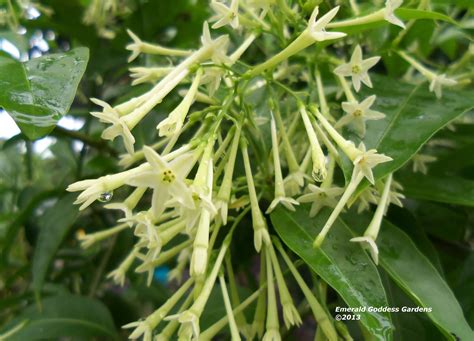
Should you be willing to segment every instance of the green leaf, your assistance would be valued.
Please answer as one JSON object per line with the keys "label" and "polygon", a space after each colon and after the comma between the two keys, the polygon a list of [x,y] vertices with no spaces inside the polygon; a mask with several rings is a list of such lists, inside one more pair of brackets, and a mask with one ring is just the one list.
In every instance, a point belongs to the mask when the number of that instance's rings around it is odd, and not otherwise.
{"label": "green leaf", "polygon": [[[271,214],[271,220],[278,234],[288,247],[300,257],[339,294],[350,307],[373,307],[388,306],[387,300],[377,269],[359,244],[348,242],[354,235],[346,225],[339,220],[334,225],[320,249],[314,249],[312,245],[314,239],[321,229],[329,214],[329,210],[324,210],[314,218],[309,218],[309,211],[306,206],[296,208],[295,213],[279,207]],[[379,340],[392,340],[392,326],[389,314],[381,312],[362,312],[361,317],[361,323]]]}
{"label": "green leaf", "polygon": [[[437,99],[433,93],[429,92],[427,83],[416,86],[395,82],[390,78],[372,75],[374,85],[373,89],[365,88],[360,97],[361,99],[373,94],[378,96],[373,109],[383,112],[386,116],[383,120],[367,122],[367,132],[363,141],[368,149],[376,148],[379,153],[383,153],[393,158],[393,161],[378,165],[374,170],[374,176],[376,180],[383,178],[403,166],[435,133],[454,119],[474,107],[474,99],[470,91],[456,91],[444,90],[442,99]],[[352,164],[346,157],[342,164],[346,178],[350,178],[352,170]],[[369,185],[368,181],[364,180],[359,187],[357,194]],[[346,135],[358,143],[359,139],[355,134]]]}
{"label": "green leaf", "polygon": [[[435,237],[440,240],[457,243],[464,241],[466,236],[467,229],[469,226],[469,217],[468,212],[461,207],[452,207],[431,202],[424,202],[418,201],[408,208],[413,211],[421,225],[428,234]],[[449,225],[449,229],[445,228]]]}
{"label": "green leaf", "polygon": [[[395,282],[421,307],[431,308],[432,312],[427,312],[428,316],[449,339],[457,337],[462,340],[474,340],[474,334],[464,318],[463,312],[456,298],[450,288],[431,263],[416,247],[410,238],[401,230],[389,222],[385,220],[382,225],[380,233],[377,239],[377,244],[379,248],[379,254],[380,264]],[[351,212],[342,217],[351,222],[350,226],[361,235],[372,218],[369,214],[362,215]]]}
{"label": "green leaf", "polygon": [[474,206],[474,181],[456,177],[426,175],[417,173],[405,173],[405,172],[398,176],[397,179],[402,184],[404,188],[403,192],[406,196],[411,198],[445,203],[469,206]]}
{"label": "green leaf", "polygon": [[50,132],[61,117],[67,113],[74,98],[79,83],[85,71],[89,56],[88,48],[77,48],[65,53],[47,55],[22,63],[8,57],[0,56],[0,85],[3,91],[0,95],[0,104],[14,119],[24,134],[31,139],[36,139]]}
{"label": "green leaf", "polygon": [[[395,327],[394,340],[397,341],[405,341],[410,340],[425,341],[440,340],[444,339],[443,335],[440,331],[425,314],[411,313],[394,313],[392,316],[392,320]],[[389,301],[391,307],[398,307],[400,311],[404,307],[415,307],[417,306],[389,276],[385,271],[381,275],[387,294]]]}
{"label": "green leaf", "polygon": [[74,195],[68,194],[56,202],[56,204],[45,211],[39,222],[40,230],[37,243],[34,252],[32,268],[33,280],[33,287],[37,295],[40,293],[50,264],[54,256],[62,241],[75,221],[78,215],[78,209],[73,204],[75,197]]}
{"label": "green leaf", "polygon": [[40,312],[36,305],[26,308],[17,318],[2,329],[0,334],[6,333],[12,330],[20,324],[25,323],[23,327],[8,337],[9,341],[39,340],[52,339],[59,339],[69,337],[81,337],[89,339],[97,337],[103,340],[109,340],[117,338],[114,324],[109,311],[100,301],[90,298],[72,295],[63,295],[46,298],[42,302],[42,309]]}

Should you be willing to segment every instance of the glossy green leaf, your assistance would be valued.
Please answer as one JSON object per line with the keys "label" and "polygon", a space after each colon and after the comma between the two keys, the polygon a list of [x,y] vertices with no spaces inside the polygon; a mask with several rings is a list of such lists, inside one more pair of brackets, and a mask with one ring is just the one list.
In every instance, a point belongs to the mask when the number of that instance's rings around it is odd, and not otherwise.
{"label": "glossy green leaf", "polygon": [[36,139],[50,132],[61,117],[67,113],[75,96],[79,82],[85,71],[89,56],[88,48],[77,48],[65,53],[46,55],[23,63],[7,57],[0,56],[0,84],[2,91],[0,98],[0,104],[14,119],[24,134],[31,139]]}
{"label": "glossy green leaf", "polygon": [[[444,89],[442,99],[437,99],[428,89],[428,84],[424,83],[417,86],[395,82],[387,77],[379,76],[372,76],[374,85],[373,89],[365,88],[358,98],[364,98],[372,94],[378,96],[373,109],[383,112],[387,116],[382,120],[366,122],[368,129],[363,141],[368,149],[375,148],[379,153],[383,153],[393,158],[393,161],[378,165],[374,170],[375,179],[380,179],[404,165],[435,133],[454,119],[474,107],[474,98],[471,91],[455,91]],[[352,171],[352,164],[346,158],[343,165],[345,175],[348,179]],[[368,185],[368,181],[364,180],[359,187],[358,194]],[[360,140],[357,136],[349,134],[347,136],[356,141]]]}
{"label": "glossy green leaf", "polygon": [[[359,244],[348,242],[354,235],[341,221],[337,221],[329,233],[321,249],[314,249],[312,245],[314,239],[326,220],[330,211],[324,210],[314,218],[309,218],[309,210],[305,207],[298,207],[296,212],[291,212],[279,206],[271,215],[272,222],[279,235],[288,247],[300,257],[339,294],[350,307],[373,307],[388,306],[387,300],[377,269]],[[392,340],[392,327],[389,313],[366,312],[361,314],[361,323],[379,340]]]}
{"label": "glossy green leaf", "polygon": [[[431,308],[432,312],[426,312],[430,318],[450,340],[456,336],[463,340],[474,340],[474,334],[465,319],[461,308],[456,298],[450,288],[431,263],[417,248],[410,238],[401,230],[389,222],[384,220],[377,242],[379,249],[379,256],[380,264],[390,276],[420,307]],[[352,229],[361,235],[369,223],[371,218],[370,214],[361,215],[351,212],[343,216],[344,220],[349,222]]]}
{"label": "glossy green leaf", "polygon": [[1,334],[11,331],[20,324],[24,326],[8,337],[8,341],[15,341],[55,339],[60,339],[68,337],[80,337],[89,339],[97,338],[101,340],[110,340],[117,339],[114,324],[109,311],[100,301],[85,297],[70,295],[64,295],[46,298],[42,302],[42,309],[40,312],[35,304],[25,309],[15,320],[11,322],[0,331]]}
{"label": "glossy green leaf", "polygon": [[33,287],[37,294],[39,294],[43,285],[50,264],[62,241],[75,221],[78,215],[78,209],[73,203],[76,196],[68,194],[57,201],[55,205],[46,210],[39,221],[40,231],[34,252],[32,268],[33,280]]}
{"label": "glossy green leaf", "polygon": [[[392,320],[395,327],[394,340],[397,341],[403,341],[412,340],[423,341],[442,340],[444,339],[443,335],[440,331],[424,313],[394,313],[392,316]],[[395,282],[390,277],[385,271],[381,271],[381,276],[389,301],[391,307],[396,307],[400,310],[404,307],[415,307],[417,306]]]}
{"label": "glossy green leaf", "polygon": [[433,201],[445,203],[469,206],[474,206],[474,181],[452,176],[439,176],[427,175],[416,173],[403,173],[396,178],[403,185],[404,189],[403,193],[410,198]]}

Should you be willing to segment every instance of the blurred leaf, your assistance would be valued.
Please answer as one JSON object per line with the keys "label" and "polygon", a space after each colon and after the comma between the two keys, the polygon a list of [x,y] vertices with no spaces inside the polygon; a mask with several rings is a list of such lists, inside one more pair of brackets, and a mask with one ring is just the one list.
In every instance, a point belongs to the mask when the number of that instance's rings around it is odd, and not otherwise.
{"label": "blurred leaf", "polygon": [[397,176],[397,180],[402,184],[404,188],[403,193],[408,197],[416,199],[426,200],[468,206],[474,206],[474,181],[464,179],[459,177],[451,176],[437,176],[404,172]]}
{"label": "blurred leaf", "polygon": [[26,321],[26,324],[18,331],[8,338],[9,341],[41,340],[50,339],[59,339],[67,337],[81,337],[90,339],[94,337],[100,337],[101,340],[106,340],[117,339],[114,325],[110,313],[107,309],[101,302],[94,299],[78,296],[68,295],[45,298],[42,302],[42,310],[38,311],[36,306],[31,306],[27,308],[13,321],[3,328],[0,332],[2,334],[12,329],[20,323]]}
{"label": "blurred leaf", "polygon": [[[384,219],[377,241],[380,264],[391,277],[420,307],[432,308],[432,312],[426,313],[430,318],[449,339],[459,338],[463,340],[474,340],[474,334],[464,318],[463,312],[456,298],[450,288],[427,258],[418,250],[410,238],[403,231]],[[362,215],[352,212],[344,215],[344,220],[349,221],[352,229],[362,234],[372,218],[369,214]]]}
{"label": "blurred leaf", "polygon": [[419,251],[423,253],[431,262],[444,279],[444,271],[438,254],[434,246],[426,234],[426,232],[414,215],[407,209],[393,205],[388,211],[387,218],[391,223],[404,231],[416,245]]}
{"label": "blurred leaf", "polygon": [[[278,206],[271,215],[271,219],[274,226],[279,235],[288,247],[299,256],[325,281],[340,294],[349,307],[357,307],[366,306],[379,307],[388,305],[387,299],[377,269],[358,243],[349,243],[349,239],[355,236],[339,219],[333,226],[321,248],[315,250],[312,245],[315,238],[321,229],[328,216],[329,210],[324,210],[314,218],[309,218],[309,210],[305,206],[297,208],[294,213]],[[393,331],[389,314],[382,312],[362,312],[361,317],[361,323],[379,340],[391,340]]]}
{"label": "blurred leaf", "polygon": [[64,53],[46,55],[23,63],[10,58],[0,56],[0,85],[5,89],[0,96],[0,104],[14,119],[24,134],[31,139],[36,139],[50,132],[61,117],[67,113],[76,93],[78,85],[85,71],[89,56],[88,48],[78,48]]}
{"label": "blurred leaf", "polygon": [[32,268],[33,278],[33,287],[37,295],[40,293],[50,264],[54,256],[62,241],[75,221],[78,215],[78,211],[77,207],[73,205],[75,199],[75,195],[68,194],[56,202],[56,204],[45,211],[39,222],[40,230],[37,243],[34,252]]}
{"label": "blurred leaf", "polygon": [[[466,231],[468,224],[468,217],[464,211],[457,208],[430,202],[417,202],[409,208],[414,212],[419,222],[427,233],[444,241],[457,242],[465,240]],[[449,229],[445,228],[449,225]]]}

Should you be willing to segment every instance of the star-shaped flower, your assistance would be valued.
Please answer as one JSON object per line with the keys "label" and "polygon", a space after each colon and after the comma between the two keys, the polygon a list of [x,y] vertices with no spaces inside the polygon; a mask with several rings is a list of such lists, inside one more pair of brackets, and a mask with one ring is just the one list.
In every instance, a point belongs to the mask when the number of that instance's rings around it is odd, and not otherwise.
{"label": "star-shaped flower", "polygon": [[127,32],[134,42],[126,46],[126,49],[131,51],[132,53],[129,58],[127,62],[131,62],[135,59],[142,53],[155,54],[159,54],[171,56],[187,56],[192,52],[185,50],[175,49],[164,47],[154,44],[147,43],[142,41],[138,36],[131,31],[132,30],[127,29]]}
{"label": "star-shaped flower", "polygon": [[127,124],[121,117],[119,113],[113,108],[105,102],[96,99],[92,99],[93,103],[100,105],[104,108],[102,112],[91,112],[92,116],[99,118],[100,122],[107,123],[113,125],[103,130],[101,137],[104,139],[113,141],[117,136],[121,136],[123,139],[125,148],[129,154],[134,154],[134,147],[135,139],[130,130]]}
{"label": "star-shaped flower", "polygon": [[168,162],[150,147],[146,146],[143,149],[146,159],[151,166],[151,170],[141,172],[141,174],[136,175],[127,180],[126,183],[132,186],[141,187],[148,187],[153,189],[152,204],[152,211],[155,218],[158,218],[164,211],[168,200],[172,198],[184,206],[190,208],[194,208],[194,203],[191,192],[184,182],[184,178],[189,172],[189,167],[192,163],[193,155],[188,153],[178,156],[173,161]]}
{"label": "star-shaped flower", "polygon": [[362,141],[359,146],[360,154],[354,159],[353,163],[356,168],[356,171],[361,173],[367,178],[370,183],[374,184],[375,180],[373,174],[372,169],[379,164],[387,162],[393,160],[392,158],[383,154],[378,154],[376,149],[371,149],[367,151],[365,146]]}
{"label": "star-shaped flower", "polygon": [[298,198],[298,202],[302,203],[306,203],[311,202],[312,204],[310,212],[310,217],[315,217],[322,208],[326,206],[331,207],[335,207],[338,202],[336,198],[341,195],[344,191],[344,189],[339,187],[323,188],[309,183],[308,188],[311,192],[303,195]]}
{"label": "star-shaped flower", "polygon": [[344,64],[337,67],[334,71],[335,74],[345,77],[352,76],[352,83],[356,91],[359,91],[361,86],[361,82],[372,88],[372,83],[368,74],[368,70],[374,66],[380,59],[380,56],[372,57],[367,59],[363,59],[361,46],[359,44],[355,48],[350,60],[349,63]]}
{"label": "star-shaped flower", "polygon": [[109,194],[113,192],[113,190],[123,185],[124,177],[120,172],[116,174],[103,176],[97,179],[88,179],[79,181],[69,185],[66,191],[72,192],[83,191],[78,197],[74,204],[82,204],[78,210],[82,210],[86,208],[90,205],[95,201],[100,199],[104,194]]}
{"label": "star-shaped flower", "polygon": [[433,162],[437,160],[437,158],[433,156],[425,154],[417,154],[412,158],[413,164],[413,172],[419,172],[423,174],[427,174],[428,170],[427,165],[425,164]]}
{"label": "star-shaped flower", "polygon": [[289,210],[291,211],[295,211],[295,207],[292,205],[299,205],[299,202],[292,198],[291,197],[287,197],[279,196],[280,197],[275,197],[268,208],[266,212],[268,214],[272,212],[276,207],[279,204],[281,204]]}
{"label": "star-shaped flower", "polygon": [[384,19],[387,21],[404,29],[405,27],[404,23],[398,18],[395,16],[394,11],[402,5],[403,1],[404,0],[388,0],[385,2]]}
{"label": "star-shaped flower", "polygon": [[453,79],[448,78],[445,74],[440,74],[442,75],[436,75],[432,77],[429,87],[430,92],[434,92],[437,98],[441,98],[442,96],[442,86],[449,86],[447,87],[453,86],[457,84],[457,81]]}
{"label": "star-shaped flower", "polygon": [[307,29],[309,33],[314,40],[319,42],[327,40],[337,39],[346,36],[346,33],[338,32],[327,32],[325,29],[329,23],[336,15],[339,9],[339,5],[335,7],[320,18],[317,21],[316,18],[319,13],[319,6],[316,6],[312,13],[308,22],[308,27]]}
{"label": "star-shaped flower", "polygon": [[357,213],[360,213],[369,209],[370,208],[370,204],[377,204],[379,200],[378,194],[374,187],[370,186],[365,189],[357,198]]}
{"label": "star-shaped flower", "polygon": [[342,102],[342,108],[347,114],[340,119],[336,124],[335,127],[338,128],[349,124],[353,126],[355,130],[360,137],[364,137],[366,130],[366,120],[379,120],[384,118],[386,114],[370,109],[376,99],[376,95],[372,95],[367,98],[360,103],[356,101],[346,102]]}
{"label": "star-shaped flower", "polygon": [[177,320],[182,325],[179,332],[179,336],[184,336],[183,333],[189,338],[182,338],[191,340],[191,338],[193,335],[195,340],[198,340],[200,332],[199,321],[199,317],[196,313],[189,309],[181,313],[175,315],[171,315],[165,318],[165,320]]}
{"label": "star-shaped flower", "polygon": [[130,77],[134,79],[131,85],[135,85],[147,82],[153,83],[158,80],[164,77],[172,71],[175,68],[171,66],[161,66],[157,67],[133,67],[128,70],[131,72]]}
{"label": "star-shaped flower", "polygon": [[232,60],[227,56],[227,52],[229,44],[229,37],[226,35],[222,35],[217,38],[213,40],[211,36],[208,24],[206,20],[203,25],[203,33],[201,37],[201,42],[203,47],[211,47],[212,54],[211,58],[214,63],[218,65],[229,63]]}
{"label": "star-shaped flower", "polygon": [[229,7],[222,3],[216,1],[212,1],[210,5],[215,13],[215,15],[210,18],[210,22],[216,22],[212,26],[213,30],[224,26],[228,24],[234,29],[238,28],[239,24],[238,16],[239,0],[232,0],[232,1]]}

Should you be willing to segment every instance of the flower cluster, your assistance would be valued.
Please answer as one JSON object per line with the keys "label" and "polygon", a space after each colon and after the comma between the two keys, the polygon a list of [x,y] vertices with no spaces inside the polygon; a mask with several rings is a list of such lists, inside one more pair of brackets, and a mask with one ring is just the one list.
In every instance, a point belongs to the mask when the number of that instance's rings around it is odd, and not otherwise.
{"label": "flower cluster", "polygon": [[[346,34],[332,29],[384,20],[403,28],[404,24],[393,14],[402,2],[388,0],[383,8],[369,15],[334,22],[339,10],[337,6],[323,13],[316,6],[306,22],[299,8],[289,8],[285,1],[259,0],[233,0],[228,3],[213,0],[210,5],[214,13],[210,19],[212,29],[227,27],[233,34],[219,36],[204,22],[200,45],[194,50],[173,49],[143,41],[129,30],[132,41],[126,48],[131,51],[130,62],[146,54],[164,56],[164,64],[131,68],[133,83],[152,82],[150,91],[116,105],[93,99],[103,110],[90,113],[107,125],[101,136],[109,141],[121,136],[127,152],[120,161],[124,171],[94,179],[83,180],[69,186],[68,191],[81,191],[76,201],[84,210],[95,201],[110,201],[114,190],[129,191],[128,196],[121,201],[105,204],[106,209],[121,211],[123,215],[111,229],[80,237],[85,248],[127,229],[132,229],[136,241],[129,254],[109,276],[123,286],[129,269],[148,274],[148,283],[152,282],[155,268],[172,260],[178,260],[168,278],[183,284],[161,307],[144,319],[124,326],[133,329],[129,338],[155,339],[210,340],[228,324],[233,340],[260,338],[264,340],[281,340],[278,305],[282,306],[284,324],[288,328],[302,324],[299,310],[294,302],[287,283],[291,274],[306,299],[322,332],[328,340],[338,340],[338,332],[324,305],[317,299],[276,237],[272,235],[268,214],[275,210],[295,210],[309,202],[311,218],[328,209],[332,212],[314,241],[314,247],[323,247],[325,238],[338,217],[348,204],[356,201],[361,210],[376,206],[373,218],[363,235],[350,240],[369,250],[374,262],[378,263],[377,238],[383,218],[390,203],[401,205],[399,187],[389,173],[384,179],[373,173],[379,164],[390,162],[392,158],[361,142],[369,129],[368,121],[385,119],[385,114],[374,109],[378,107],[376,95],[363,96],[373,85],[369,74],[379,61],[379,56],[363,57],[365,46],[356,44],[349,47],[352,55],[347,61],[337,57],[336,49],[348,50],[343,43]],[[241,303],[237,294],[230,252],[237,229],[252,229],[254,249],[260,258],[259,289]],[[157,125],[157,142],[149,146],[137,146],[133,129],[181,85],[185,85],[181,100]],[[267,35],[284,40],[286,46],[260,64],[252,66],[243,61],[243,55],[254,47],[254,43]],[[205,330],[201,330],[200,320],[212,291],[218,283],[224,299],[226,316]],[[437,97],[441,97],[441,86],[453,86],[455,81],[427,69],[406,53],[400,50],[399,55],[428,79]],[[249,323],[242,312],[256,300],[255,318]],[[321,62],[305,52],[313,44],[322,49]],[[307,83],[311,93],[292,90],[293,82]],[[328,90],[330,84],[339,88],[344,99],[337,99]],[[283,25],[276,25],[273,11],[278,11],[284,21]],[[346,184],[336,178],[342,168],[346,176]],[[305,63],[293,62],[296,55]],[[364,191],[359,190],[364,179]]]}

